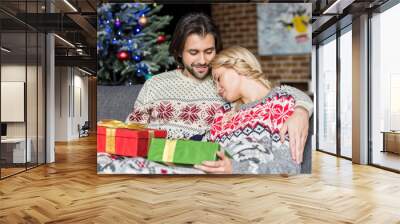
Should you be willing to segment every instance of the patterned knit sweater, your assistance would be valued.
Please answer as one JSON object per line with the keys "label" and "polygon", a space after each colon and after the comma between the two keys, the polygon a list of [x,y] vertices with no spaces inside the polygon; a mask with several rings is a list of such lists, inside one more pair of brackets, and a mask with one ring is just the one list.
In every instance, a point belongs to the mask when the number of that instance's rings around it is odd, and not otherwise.
{"label": "patterned knit sweater", "polygon": [[[288,138],[285,139],[284,143],[280,143],[280,137],[279,132],[282,125],[294,111],[295,104],[295,100],[293,96],[289,94],[287,87],[277,87],[270,91],[267,96],[260,100],[249,104],[241,105],[237,112],[233,109],[236,105],[228,103],[221,107],[217,112],[210,131],[210,139],[219,143],[232,157],[232,165],[233,173],[274,174],[298,174],[300,171],[300,166],[293,161],[290,154]],[[308,103],[312,103],[310,99]]]}
{"label": "patterned knit sweater", "polygon": [[225,101],[218,95],[210,77],[201,81],[186,77],[180,70],[174,70],[157,75],[146,81],[135,103],[133,111],[127,118],[127,122],[131,122],[148,123],[150,128],[160,129],[168,131],[168,138],[179,139],[186,139],[196,135],[201,135],[208,131],[214,118],[215,113]]}
{"label": "patterned knit sweater", "polygon": [[[212,123],[216,112],[225,102],[218,94],[210,76],[202,81],[186,77],[180,70],[174,70],[157,75],[146,81],[136,100],[133,111],[128,116],[126,122],[130,122],[147,123],[150,128],[168,130],[168,138],[177,139],[187,139],[195,135],[202,135],[209,132]],[[296,106],[302,106],[308,110],[311,116],[314,104],[309,103],[308,97],[303,92],[291,87],[287,87],[287,91],[296,99]]]}

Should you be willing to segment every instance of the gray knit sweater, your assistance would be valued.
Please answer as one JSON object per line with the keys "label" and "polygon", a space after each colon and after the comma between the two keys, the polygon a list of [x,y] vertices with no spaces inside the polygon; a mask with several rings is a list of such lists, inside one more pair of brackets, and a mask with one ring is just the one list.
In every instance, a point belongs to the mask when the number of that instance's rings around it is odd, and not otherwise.
{"label": "gray knit sweater", "polygon": [[[233,173],[246,174],[296,174],[300,173],[300,165],[295,163],[291,158],[288,135],[281,144],[279,132],[283,124],[292,114],[296,105],[296,100],[292,94],[295,89],[286,86],[274,88],[263,99],[247,104],[241,105],[239,111],[234,111],[235,105],[227,103],[217,111],[210,133],[211,140],[218,142],[232,157],[232,165]],[[307,100],[302,103],[312,104],[312,101],[304,94],[301,98]],[[300,91],[297,95],[303,95]]]}

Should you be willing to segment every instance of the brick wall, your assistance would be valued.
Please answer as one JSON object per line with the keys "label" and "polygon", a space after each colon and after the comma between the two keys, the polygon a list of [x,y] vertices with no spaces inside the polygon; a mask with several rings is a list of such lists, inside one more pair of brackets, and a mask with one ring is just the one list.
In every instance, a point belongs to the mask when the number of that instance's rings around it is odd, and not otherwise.
{"label": "brick wall", "polygon": [[310,66],[311,60],[310,55],[296,55],[274,56],[260,56],[257,54],[258,50],[257,29],[257,13],[256,4],[242,3],[234,3],[232,4],[216,4],[212,5],[212,16],[219,28],[222,36],[224,47],[228,47],[234,45],[238,45],[247,48],[255,54],[261,63],[263,71],[272,83],[277,84],[281,81],[291,81],[298,82],[305,81],[307,82],[311,80],[311,75]]}

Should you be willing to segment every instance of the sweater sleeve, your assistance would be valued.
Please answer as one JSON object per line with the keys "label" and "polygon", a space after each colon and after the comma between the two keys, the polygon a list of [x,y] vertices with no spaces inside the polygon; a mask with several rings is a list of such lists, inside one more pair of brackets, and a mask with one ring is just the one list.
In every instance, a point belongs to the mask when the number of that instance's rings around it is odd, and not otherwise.
{"label": "sweater sleeve", "polygon": [[283,143],[270,141],[269,143],[265,142],[259,145],[263,145],[256,147],[261,151],[269,152],[259,156],[255,159],[240,161],[231,158],[232,170],[233,174],[283,174],[294,175],[300,173],[300,165],[295,163],[291,158],[288,142]]}
{"label": "sweater sleeve", "polygon": [[249,136],[241,139],[239,142],[231,144],[228,150],[233,154],[232,169],[234,173],[276,174],[287,174],[291,175],[300,173],[300,166],[292,160],[290,152],[288,139],[285,139],[284,144],[280,140],[279,131],[285,121],[289,118],[290,114],[294,112],[295,103],[294,97],[289,97],[279,94],[280,89],[275,89],[276,93],[272,93],[272,95],[263,106],[264,111],[268,111],[268,119],[263,121],[264,125],[266,128],[262,135],[258,137],[253,137]]}
{"label": "sweater sleeve", "polygon": [[149,123],[150,115],[152,110],[151,105],[149,101],[149,85],[151,85],[151,80],[147,80],[149,81],[146,81],[141,90],[139,93],[134,105],[133,110],[127,117],[126,119],[126,123],[130,123],[133,122],[138,123],[142,123],[144,124]]}
{"label": "sweater sleeve", "polygon": [[292,95],[295,100],[295,107],[302,107],[308,111],[309,117],[311,117],[313,113],[314,104],[310,97],[302,91],[296,88],[290,86],[284,85],[281,88],[281,90],[289,94],[290,95]]}

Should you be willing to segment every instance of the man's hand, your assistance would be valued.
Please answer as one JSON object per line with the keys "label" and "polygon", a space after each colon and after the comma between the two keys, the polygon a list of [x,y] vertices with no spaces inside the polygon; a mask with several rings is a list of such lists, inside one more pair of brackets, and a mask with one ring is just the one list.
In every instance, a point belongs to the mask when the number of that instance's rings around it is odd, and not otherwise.
{"label": "man's hand", "polygon": [[205,161],[200,165],[195,165],[194,167],[208,173],[219,174],[232,174],[232,167],[231,160],[225,156],[224,151],[218,151],[217,154],[217,156],[221,159],[217,161]]}
{"label": "man's hand", "polygon": [[293,114],[289,118],[283,125],[280,131],[280,137],[282,144],[285,139],[285,135],[288,131],[289,135],[289,142],[292,158],[295,162],[299,164],[302,162],[304,149],[308,134],[309,122],[309,118],[308,111],[301,107],[296,107]]}

